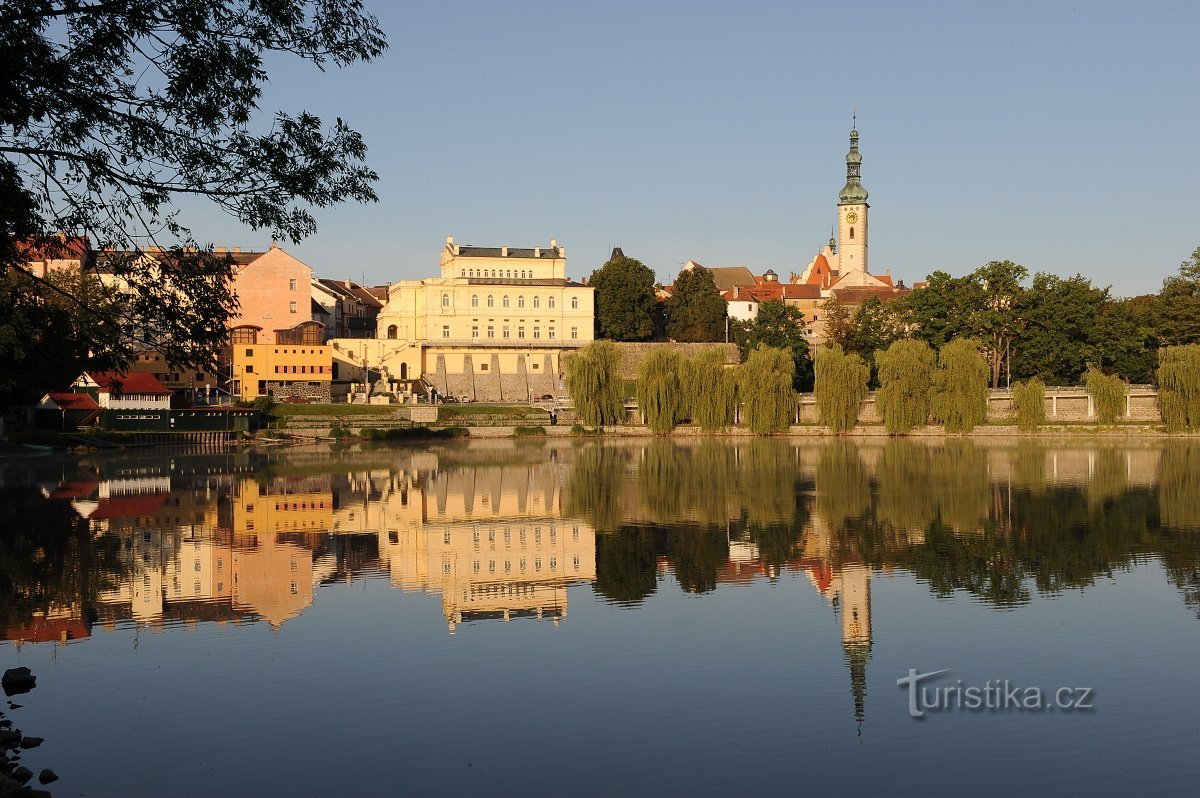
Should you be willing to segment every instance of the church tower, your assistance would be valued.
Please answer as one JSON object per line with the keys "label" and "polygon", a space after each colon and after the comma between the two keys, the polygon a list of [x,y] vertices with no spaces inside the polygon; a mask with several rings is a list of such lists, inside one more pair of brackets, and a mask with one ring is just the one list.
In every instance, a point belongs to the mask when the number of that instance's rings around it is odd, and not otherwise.
{"label": "church tower", "polygon": [[847,173],[846,184],[839,194],[838,213],[838,248],[839,272],[844,275],[857,269],[869,273],[867,256],[868,248],[868,193],[861,183],[860,172],[862,159],[858,149],[859,132],[853,126],[850,135],[850,149],[846,157]]}

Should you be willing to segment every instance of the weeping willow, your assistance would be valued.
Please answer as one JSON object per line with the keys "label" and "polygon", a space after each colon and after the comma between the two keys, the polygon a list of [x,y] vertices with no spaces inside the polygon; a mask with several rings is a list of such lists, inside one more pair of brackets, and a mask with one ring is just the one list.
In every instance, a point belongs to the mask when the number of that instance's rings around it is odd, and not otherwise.
{"label": "weeping willow", "polygon": [[1123,381],[1115,375],[1106,375],[1094,367],[1089,367],[1084,376],[1084,381],[1087,391],[1093,402],[1097,423],[1104,425],[1114,424],[1123,415],[1127,389]]}
{"label": "weeping willow", "polygon": [[934,385],[931,397],[931,410],[934,418],[944,425],[947,432],[968,432],[986,420],[990,369],[979,350],[979,342],[969,339],[955,339],[943,345],[939,353],[939,366],[934,376]]}
{"label": "weeping willow", "polygon": [[1193,344],[1184,346],[1172,346],[1159,349],[1159,366],[1157,371],[1159,387],[1158,400],[1162,416],[1168,431],[1200,430],[1200,345]]}
{"label": "weeping willow", "polygon": [[618,369],[620,358],[619,350],[611,341],[594,341],[564,362],[566,387],[573,400],[577,416],[582,423],[597,426],[612,425],[621,420],[623,414],[622,387]]}
{"label": "weeping willow", "polygon": [[1011,396],[1012,404],[1015,410],[1018,428],[1023,431],[1037,431],[1040,426],[1045,423],[1045,385],[1040,378],[1035,377],[1026,381],[1017,383],[1012,387]]}
{"label": "weeping willow", "polygon": [[930,410],[930,394],[932,386],[935,357],[934,353],[924,341],[911,339],[894,342],[887,350],[876,352],[876,361],[880,386],[876,394],[876,403],[886,429],[891,434],[904,433],[926,425]]}
{"label": "weeping willow", "polygon": [[641,363],[638,374],[637,397],[638,405],[648,427],[656,434],[666,434],[672,431],[678,423],[684,420],[687,414],[687,404],[683,384],[684,359],[677,352],[666,349],[655,349]]}
{"label": "weeping willow", "polygon": [[684,371],[684,391],[692,420],[707,432],[718,431],[733,423],[736,394],[736,370],[725,368],[725,354],[719,347],[709,347],[702,350],[687,361]]}
{"label": "weeping willow", "polygon": [[815,387],[815,400],[820,421],[834,433],[838,434],[850,431],[856,426],[862,401],[867,397],[870,369],[857,354],[845,354],[839,345],[817,349],[814,356]]}
{"label": "weeping willow", "polygon": [[769,434],[788,430],[796,405],[796,395],[792,387],[795,365],[791,353],[785,350],[758,344],[739,368],[738,399],[744,407],[746,424],[754,434]]}

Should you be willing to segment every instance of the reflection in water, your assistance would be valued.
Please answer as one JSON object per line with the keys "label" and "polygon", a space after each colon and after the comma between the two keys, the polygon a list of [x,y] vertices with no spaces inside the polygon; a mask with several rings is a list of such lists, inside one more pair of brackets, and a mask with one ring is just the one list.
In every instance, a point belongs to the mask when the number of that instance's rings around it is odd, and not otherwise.
{"label": "reflection in water", "polygon": [[449,632],[474,622],[532,617],[558,623],[568,615],[568,586],[590,582],[596,595],[614,604],[636,608],[669,580],[692,594],[789,574],[805,576],[838,617],[857,721],[865,717],[867,665],[872,651],[871,580],[878,571],[907,570],[940,597],[962,590],[993,607],[1019,607],[1040,594],[1084,587],[1155,555],[1189,607],[1200,614],[1200,446],[1184,442],[1137,445],[978,444],[968,440],[879,442],[752,440],[679,442],[660,439],[630,444],[557,443],[531,447],[498,442],[423,449],[379,449],[286,453],[262,460],[246,454],[84,459],[63,474],[2,475],[0,511],[22,522],[0,541],[0,587],[11,597],[0,616],[5,640],[63,643],[90,635],[93,626],[266,622],[279,630],[317,600],[321,584],[385,575],[397,589],[438,595]]}

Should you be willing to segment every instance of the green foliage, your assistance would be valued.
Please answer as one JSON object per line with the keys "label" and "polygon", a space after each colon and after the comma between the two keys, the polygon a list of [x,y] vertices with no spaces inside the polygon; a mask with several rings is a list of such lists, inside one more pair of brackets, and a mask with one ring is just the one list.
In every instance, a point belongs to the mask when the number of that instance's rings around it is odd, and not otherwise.
{"label": "green foliage", "polygon": [[[165,352],[170,363],[208,368],[223,346],[227,320],[237,305],[227,286],[234,260],[201,248],[178,214],[181,200],[207,199],[247,228],[271,230],[272,239],[298,241],[316,231],[312,210],[348,200],[374,201],[376,174],[366,166],[363,139],[340,119],[328,124],[313,114],[260,114],[258,106],[272,67],[282,66],[288,56],[323,68],[373,60],[387,48],[378,20],[364,11],[361,0],[327,3],[179,0],[150,7],[130,0],[86,4],[64,0],[6,0],[0,7],[0,63],[6,64],[0,133],[0,269],[22,261],[17,244],[58,230],[87,235],[95,250],[138,250],[162,235],[181,244],[166,257],[102,255],[106,270],[124,283],[125,300],[119,325],[128,336]],[[94,352],[129,358],[129,340],[124,335],[93,339]],[[8,313],[8,304],[0,301],[0,318]]]}
{"label": "green foliage", "polygon": [[332,426],[329,432],[329,436],[335,439],[339,439],[353,437],[353,434],[351,430],[341,425]]}
{"label": "green foliage", "polygon": [[1169,431],[1200,431],[1200,343],[1191,345],[1166,347],[1160,350],[1157,374],[1159,387],[1158,401],[1163,419]]}
{"label": "green foliage", "polygon": [[971,337],[975,332],[973,321],[974,309],[982,305],[981,288],[973,275],[955,278],[942,271],[936,271],[928,277],[925,287],[915,289],[899,301],[901,313],[906,324],[911,328],[912,336],[926,342],[934,349],[939,349],[946,343],[958,337]]}
{"label": "green foliage", "polygon": [[856,426],[862,401],[867,397],[870,369],[857,354],[845,354],[839,346],[818,348],[814,360],[815,382],[815,400],[820,421],[834,433],[838,434],[850,431]]}
{"label": "green foliage", "polygon": [[[272,406],[271,410],[276,414],[282,416],[315,416],[342,417],[380,415],[388,415],[395,412],[395,407],[384,405],[370,405],[339,403],[335,404],[315,403],[282,403]],[[253,406],[253,402],[246,405]]]}
{"label": "green foliage", "polygon": [[254,399],[251,404],[252,408],[261,412],[264,416],[271,415],[279,404],[268,392],[259,396]]}
{"label": "green foliage", "polygon": [[595,289],[596,321],[596,337],[620,341],[642,341],[651,339],[654,333],[655,279],[653,271],[639,261],[631,258],[619,257],[609,261],[592,273],[588,283]]}
{"label": "green foliage", "polygon": [[924,341],[910,339],[895,342],[885,351],[877,352],[875,357],[880,386],[876,393],[876,405],[888,432],[892,434],[904,433],[926,425],[930,411],[930,400],[935,362],[935,354]]}
{"label": "green foliage", "polygon": [[1117,375],[1107,375],[1091,366],[1082,376],[1088,393],[1092,397],[1097,423],[1105,425],[1113,424],[1124,414],[1127,391],[1127,386]]}
{"label": "green foliage", "polygon": [[933,417],[944,425],[947,432],[970,432],[975,426],[984,422],[987,416],[989,368],[979,351],[979,343],[971,339],[956,339],[943,345],[939,354],[939,366],[935,374],[930,406]]}
{"label": "green foliage", "polygon": [[1157,325],[1160,342],[1164,345],[1200,344],[1200,246],[1188,258],[1182,263],[1178,274],[1167,278],[1159,295]]}
{"label": "green foliage", "polygon": [[648,427],[656,434],[668,434],[687,416],[687,395],[684,389],[684,362],[680,353],[664,348],[656,348],[640,363],[637,387],[638,405]]}
{"label": "green foliage", "polygon": [[564,361],[566,387],[573,400],[577,417],[585,424],[597,426],[611,425],[620,421],[624,413],[622,384],[618,371],[620,354],[616,346],[608,341],[594,341]]}
{"label": "green foliage", "polygon": [[681,342],[717,342],[725,339],[727,311],[725,302],[718,291],[713,276],[707,269],[698,266],[680,272],[674,284],[674,292],[666,303],[666,331],[669,338]]}
{"label": "green foliage", "polygon": [[812,361],[806,336],[803,313],[800,309],[781,300],[770,300],[760,304],[758,314],[750,322],[732,321],[732,331],[743,361],[748,357],[750,352],[760,344],[790,351],[795,365],[794,388],[799,391],[812,385]]}
{"label": "green foliage", "polygon": [[684,392],[687,396],[692,420],[707,432],[718,431],[732,424],[737,398],[737,370],[726,368],[724,351],[718,347],[709,347],[700,351],[686,362],[684,370]]}
{"label": "green foliage", "polygon": [[753,433],[762,434],[786,431],[790,424],[796,407],[796,395],[793,389],[794,363],[790,351],[759,345],[749,355],[747,359],[738,369],[738,400],[744,408],[745,421]]}
{"label": "green foliage", "polygon": [[516,426],[513,430],[512,437],[516,438],[529,437],[545,437],[547,432],[544,426]]}
{"label": "green foliage", "polygon": [[1031,432],[1036,431],[1045,421],[1045,384],[1039,379],[1035,377],[1025,381],[1019,381],[1012,386],[1011,399],[1015,411],[1019,430]]}
{"label": "green foliage", "polygon": [[417,439],[437,439],[467,437],[470,432],[464,427],[448,427],[435,429],[421,426],[401,428],[401,427],[384,429],[378,428],[363,428],[358,435],[364,440],[371,441],[383,441]]}
{"label": "green foliage", "polygon": [[[1112,303],[1107,289],[1094,288],[1088,279],[1080,275],[1068,278],[1039,273],[1034,276],[1031,286],[1023,295],[1019,311],[1024,321],[1024,327],[1014,359],[1014,370],[1023,377],[1035,376],[1052,385],[1073,385],[1088,363],[1100,362],[1101,356],[1097,343],[1100,331],[1098,323],[1104,308]],[[1111,347],[1118,346],[1117,342],[1109,341]]]}

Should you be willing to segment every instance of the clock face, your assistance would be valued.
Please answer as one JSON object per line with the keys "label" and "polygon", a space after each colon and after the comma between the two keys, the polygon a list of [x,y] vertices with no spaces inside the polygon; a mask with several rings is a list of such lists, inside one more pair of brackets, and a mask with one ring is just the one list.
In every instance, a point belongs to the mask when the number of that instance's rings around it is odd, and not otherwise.
{"label": "clock face", "polygon": [[856,212],[851,211],[847,214],[846,219],[848,223],[853,224],[858,221],[858,216]]}

